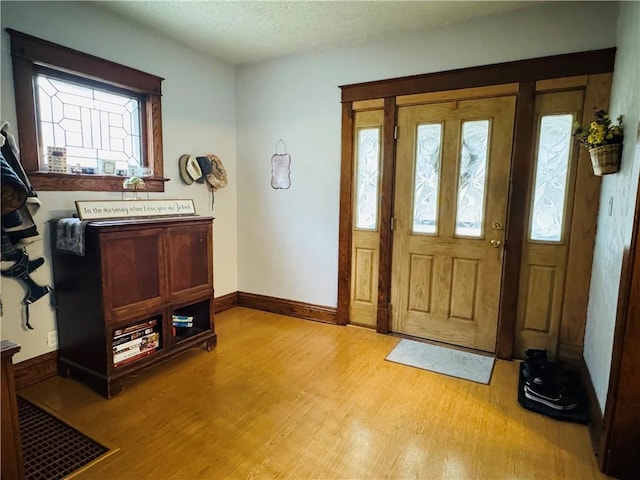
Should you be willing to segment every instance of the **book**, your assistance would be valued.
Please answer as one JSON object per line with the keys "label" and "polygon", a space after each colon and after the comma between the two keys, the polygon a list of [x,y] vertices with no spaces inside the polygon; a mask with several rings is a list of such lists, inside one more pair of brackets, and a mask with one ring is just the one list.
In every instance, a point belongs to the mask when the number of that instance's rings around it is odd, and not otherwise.
{"label": "book", "polygon": [[186,328],[193,327],[193,322],[174,322],[173,325],[174,327],[181,328]]}
{"label": "book", "polygon": [[188,328],[193,326],[193,316],[183,315],[175,315],[175,313],[172,317],[172,323],[173,327],[184,328]]}
{"label": "book", "polygon": [[125,362],[129,360],[134,360],[145,356],[157,350],[158,349],[149,349],[140,351],[140,350],[135,349],[125,355],[117,356],[114,361],[114,366],[118,366]]}
{"label": "book", "polygon": [[114,362],[114,367],[120,367],[134,362],[149,355],[155,351],[156,350],[146,350],[142,352],[141,352],[136,355],[117,362]]}
{"label": "book", "polygon": [[141,351],[147,350],[151,350],[159,348],[160,344],[159,340],[161,336],[157,332],[153,334],[142,338],[140,347]]}
{"label": "book", "polygon": [[157,325],[157,319],[153,319],[146,321],[119,329],[114,330],[113,337],[114,340],[119,337],[130,333],[139,330],[144,330],[145,328],[152,327]]}
{"label": "book", "polygon": [[112,345],[115,346],[124,344],[143,336],[154,332],[153,326],[142,330],[140,330],[126,334],[120,336],[113,340]]}
{"label": "book", "polygon": [[123,343],[117,345],[113,345],[113,352],[116,353],[141,344],[145,341],[148,341],[148,338],[155,333],[157,334],[157,332],[150,331],[143,335],[138,336],[135,338]]}
{"label": "book", "polygon": [[155,332],[148,335],[146,335],[125,344],[114,347],[113,356],[113,361],[114,365],[118,364],[127,359],[138,356],[141,353],[155,350],[159,348],[159,332]]}
{"label": "book", "polygon": [[113,354],[113,360],[114,364],[122,361],[137,355],[141,352],[139,346],[134,346]]}

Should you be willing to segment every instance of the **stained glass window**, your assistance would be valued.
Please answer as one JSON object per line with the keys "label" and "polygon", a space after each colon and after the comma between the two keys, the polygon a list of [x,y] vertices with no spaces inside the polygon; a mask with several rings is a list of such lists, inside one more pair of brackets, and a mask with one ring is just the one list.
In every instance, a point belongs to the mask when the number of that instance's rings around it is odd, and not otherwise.
{"label": "stained glass window", "polygon": [[426,124],[418,126],[417,130],[414,178],[413,223],[412,232],[434,234],[437,230],[438,197],[440,178],[440,165],[442,128],[441,124]]}
{"label": "stained glass window", "polygon": [[[132,166],[137,167],[142,165],[142,143],[140,102],[138,98],[98,89],[39,74],[36,76],[37,94],[37,107],[39,126],[39,138],[42,152],[47,152],[49,147],[66,147],[66,158],[70,174],[73,168],[90,168],[98,170],[102,160],[115,162],[117,170],[125,171]],[[44,158],[44,164],[48,164],[48,159]]]}
{"label": "stained glass window", "polygon": [[357,138],[356,195],[356,206],[355,225],[357,229],[376,230],[377,226],[378,206],[378,193],[380,162],[380,128],[364,128],[358,130]]}
{"label": "stained glass window", "polygon": [[465,121],[462,126],[460,160],[455,234],[459,236],[472,237],[481,237],[485,202],[489,128],[489,120]]}
{"label": "stained glass window", "polygon": [[540,130],[538,143],[530,235],[530,240],[557,242],[562,239],[569,160],[571,148],[571,137],[573,121],[573,115],[569,114],[543,116],[540,123]]}

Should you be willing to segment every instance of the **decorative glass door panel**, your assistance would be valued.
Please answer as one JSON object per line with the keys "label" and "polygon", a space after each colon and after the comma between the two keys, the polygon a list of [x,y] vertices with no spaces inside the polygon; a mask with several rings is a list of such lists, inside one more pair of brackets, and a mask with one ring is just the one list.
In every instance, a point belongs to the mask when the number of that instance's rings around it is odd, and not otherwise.
{"label": "decorative glass door panel", "polygon": [[572,133],[574,118],[572,114],[543,115],[540,120],[538,141],[533,200],[529,234],[529,239],[536,241],[557,242],[561,241],[563,232],[563,221],[565,215],[568,171],[572,141]]}
{"label": "decorative glass door panel", "polygon": [[[498,312],[502,274],[503,240],[509,182],[515,100],[513,96],[403,107],[398,111],[398,135],[394,211],[395,225],[393,243],[392,276],[392,331],[491,352],[495,352]],[[424,134],[426,126],[433,131]]]}
{"label": "decorative glass door panel", "polygon": [[486,187],[489,128],[490,124],[489,120],[481,120],[462,123],[461,145],[457,199],[456,225],[455,232],[456,236],[473,237],[480,238],[482,234]]}
{"label": "decorative glass door panel", "polygon": [[377,315],[379,246],[380,239],[379,216],[381,170],[382,163],[381,152],[383,110],[355,112],[354,171],[353,189],[354,217],[352,231],[350,323],[375,327]]}
{"label": "decorative glass door panel", "polygon": [[378,211],[380,159],[380,127],[374,128],[360,128],[357,133],[356,156],[356,189],[355,228],[367,230],[377,230]]}
{"label": "decorative glass door panel", "polygon": [[440,160],[442,137],[442,124],[426,124],[417,126],[416,159],[414,182],[413,223],[412,228],[413,233],[435,234],[437,230],[438,197],[440,180]]}

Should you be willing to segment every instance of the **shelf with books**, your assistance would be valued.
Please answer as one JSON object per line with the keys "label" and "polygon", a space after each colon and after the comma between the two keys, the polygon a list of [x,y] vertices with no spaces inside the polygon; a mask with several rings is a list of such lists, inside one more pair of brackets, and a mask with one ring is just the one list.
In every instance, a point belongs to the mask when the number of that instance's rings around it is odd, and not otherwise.
{"label": "shelf with books", "polygon": [[158,317],[135,323],[122,328],[114,329],[112,341],[112,363],[115,368],[128,365],[140,359],[147,357],[161,348],[161,332],[162,318]]}
{"label": "shelf with books", "polygon": [[211,302],[208,297],[207,299],[199,302],[179,307],[174,310],[172,314],[172,333],[175,341],[178,342],[195,336],[201,333],[211,331]]}

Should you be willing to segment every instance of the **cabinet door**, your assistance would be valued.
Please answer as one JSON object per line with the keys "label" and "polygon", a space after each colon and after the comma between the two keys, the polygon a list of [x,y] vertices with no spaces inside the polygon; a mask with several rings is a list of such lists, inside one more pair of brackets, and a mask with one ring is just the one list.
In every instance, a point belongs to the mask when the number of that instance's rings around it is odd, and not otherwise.
{"label": "cabinet door", "polygon": [[169,227],[167,231],[167,253],[169,273],[169,290],[172,296],[190,293],[197,294],[213,288],[212,235],[212,224],[201,224],[199,225],[177,226]]}
{"label": "cabinet door", "polygon": [[124,319],[160,305],[167,300],[166,271],[162,228],[104,233],[99,236],[103,282],[103,294],[106,319]]}

